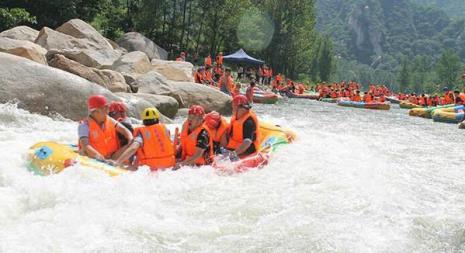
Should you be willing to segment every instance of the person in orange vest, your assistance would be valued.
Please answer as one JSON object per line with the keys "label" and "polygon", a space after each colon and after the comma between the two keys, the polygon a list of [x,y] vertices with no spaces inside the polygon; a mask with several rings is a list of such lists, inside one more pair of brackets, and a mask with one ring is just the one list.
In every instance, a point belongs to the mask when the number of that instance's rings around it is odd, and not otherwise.
{"label": "person in orange vest", "polygon": [[297,94],[303,94],[305,92],[305,88],[304,84],[301,83],[297,85]]}
{"label": "person in orange vest", "polygon": [[121,165],[136,153],[136,160],[133,165],[134,169],[140,166],[148,166],[152,171],[168,169],[175,166],[175,149],[171,140],[169,131],[164,124],[159,123],[161,113],[155,108],[146,108],[141,114],[141,118],[143,121],[143,126],[135,128],[133,135],[135,139],[126,150],[114,163],[117,166]]}
{"label": "person in orange vest", "polygon": [[206,67],[205,72],[205,81],[210,85],[214,85],[215,83],[213,79],[212,70],[211,72],[211,67]]}
{"label": "person in orange vest", "polygon": [[223,54],[221,51],[218,56],[216,58],[216,64],[222,66],[223,64]]}
{"label": "person in orange vest", "polygon": [[461,95],[459,91],[457,90],[455,90],[453,94],[454,94],[454,100],[456,105],[464,105],[465,103],[465,97]]}
{"label": "person in orange vest", "polygon": [[254,89],[256,85],[254,81],[252,81],[249,86],[246,91],[246,96],[250,104],[252,104],[253,103]]}
{"label": "person in orange vest", "polygon": [[427,104],[426,98],[425,94],[423,94],[419,97],[418,102],[420,106],[426,106]]}
{"label": "person in orange vest", "polygon": [[356,90],[355,94],[352,96],[351,100],[355,102],[361,102],[362,98],[361,100],[360,91],[358,90]]}
{"label": "person in orange vest", "polygon": [[215,80],[219,80],[220,78],[223,74],[223,67],[220,65],[216,65],[214,68],[214,74]]}
{"label": "person in orange vest", "polygon": [[378,98],[378,102],[383,103],[386,101],[385,97],[386,96],[382,93],[381,92]]}
{"label": "person in orange vest", "polygon": [[235,89],[234,81],[231,75],[231,69],[226,69],[225,74],[219,79],[218,84],[219,90],[228,95],[232,95]]}
{"label": "person in orange vest", "polygon": [[177,57],[176,60],[177,61],[185,62],[183,61],[185,61],[186,53],[185,52],[181,52],[180,54],[181,55]]}
{"label": "person in orange vest", "polygon": [[[121,123],[124,126],[132,133],[134,129],[128,116],[127,115],[127,109],[126,105],[122,102],[115,102],[117,101],[113,102],[109,105],[109,116]],[[129,142],[122,134],[118,133],[118,137],[119,143],[122,147],[123,146],[127,145]]]}
{"label": "person in orange vest", "polygon": [[188,119],[184,122],[180,138],[181,146],[181,161],[175,165],[176,169],[182,166],[199,166],[211,164],[213,157],[213,139],[207,127],[204,123],[205,112],[203,107],[198,105],[194,105],[189,108]]}
{"label": "person in orange vest", "polygon": [[224,149],[227,145],[228,141],[227,137],[227,133],[229,129],[229,124],[224,117],[222,117],[217,111],[213,111],[205,115],[205,124],[207,127],[212,138],[213,144],[214,154],[222,154]]}
{"label": "person in orange vest", "polygon": [[212,65],[212,59],[210,54],[205,58],[204,63],[205,67],[208,68],[206,67],[211,67]]}
{"label": "person in orange vest", "polygon": [[197,83],[202,84],[207,84],[205,71],[204,67],[200,67],[195,71],[194,76],[194,82]]}
{"label": "person in orange vest", "polygon": [[233,115],[230,123],[229,140],[227,148],[232,151],[230,157],[237,158],[237,157],[242,158],[255,154],[259,151],[259,122],[254,112],[252,111],[251,106],[247,98],[243,95],[238,95],[233,98]]}
{"label": "person in orange vest", "polygon": [[133,139],[131,132],[119,122],[108,115],[109,106],[105,97],[100,95],[93,95],[88,98],[88,107],[89,115],[85,120],[81,121],[78,127],[79,147],[79,154],[104,161],[108,161],[113,158],[117,158],[126,148],[125,146],[121,147],[117,135],[118,132],[131,143]]}
{"label": "person in orange vest", "polygon": [[363,98],[363,100],[365,103],[369,103],[373,102],[373,97],[369,92],[365,92],[365,94]]}

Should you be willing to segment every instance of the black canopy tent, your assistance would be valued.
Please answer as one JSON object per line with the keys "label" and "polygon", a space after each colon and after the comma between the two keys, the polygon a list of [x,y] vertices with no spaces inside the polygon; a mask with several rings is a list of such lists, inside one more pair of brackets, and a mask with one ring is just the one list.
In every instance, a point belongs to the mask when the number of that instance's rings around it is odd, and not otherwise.
{"label": "black canopy tent", "polygon": [[250,56],[242,49],[241,49],[236,52],[232,54],[223,57],[223,58],[225,62],[236,63],[240,63],[252,65],[261,65],[265,62],[254,58]]}

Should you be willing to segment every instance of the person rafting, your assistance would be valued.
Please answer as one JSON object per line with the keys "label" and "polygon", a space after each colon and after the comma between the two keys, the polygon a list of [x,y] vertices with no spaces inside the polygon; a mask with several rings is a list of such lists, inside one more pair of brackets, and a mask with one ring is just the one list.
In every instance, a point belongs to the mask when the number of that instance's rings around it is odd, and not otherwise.
{"label": "person rafting", "polygon": [[351,101],[357,102],[361,102],[362,100],[362,99],[360,95],[360,91],[358,90],[356,90],[355,94],[352,96]]}
{"label": "person rafting", "polygon": [[463,95],[462,97],[459,91],[457,90],[455,90],[453,94],[454,94],[454,97],[455,105],[464,105],[465,103]]}
{"label": "person rafting", "polygon": [[233,77],[232,79],[231,73],[231,69],[226,69],[224,75],[219,79],[218,84],[219,90],[228,95],[232,95],[235,87]]}
{"label": "person rafting", "polygon": [[200,67],[195,71],[194,76],[194,82],[200,84],[207,84],[206,76],[204,67]]}
{"label": "person rafting", "polygon": [[205,120],[205,124],[208,128],[209,132],[210,132],[213,144],[213,149],[215,154],[223,154],[222,149],[226,147],[228,143],[227,132],[229,128],[229,124],[224,117],[222,117],[217,111],[213,111],[207,114],[206,113],[204,120]]}
{"label": "person rafting", "polygon": [[175,166],[175,150],[171,140],[169,131],[164,124],[160,123],[160,112],[155,108],[146,108],[141,114],[141,118],[143,121],[143,126],[137,127],[134,131],[134,140],[131,144],[115,162],[115,165],[121,165],[132,156],[136,153],[136,160],[133,165],[136,168],[140,166],[148,166],[153,171],[171,168]]}
{"label": "person rafting", "polygon": [[[134,130],[129,117],[127,115],[127,109],[126,105],[122,102],[115,102],[117,101],[113,102],[109,105],[109,116],[118,121],[132,133]],[[126,146],[129,142],[129,140],[125,138],[125,136],[119,133],[117,133],[118,139],[121,146]]]}
{"label": "person rafting", "polygon": [[126,147],[125,146],[121,146],[118,140],[117,133],[121,134],[128,140],[129,144],[133,139],[131,132],[119,122],[108,115],[109,106],[105,97],[100,95],[93,95],[88,98],[88,109],[89,113],[87,118],[81,121],[78,127],[79,147],[79,154],[100,160],[105,161],[109,159],[116,159]]}
{"label": "person rafting", "polygon": [[181,157],[180,162],[176,164],[175,168],[177,169],[182,166],[198,166],[207,165],[212,162],[213,154],[213,141],[204,121],[205,112],[203,107],[198,105],[194,105],[189,108],[188,115],[188,119],[184,122],[180,138],[181,145],[180,150]]}
{"label": "person rafting", "polygon": [[232,151],[230,156],[242,158],[255,154],[259,151],[259,138],[258,134],[259,124],[258,120],[254,112],[252,111],[251,106],[247,98],[243,95],[238,95],[233,98],[233,115],[230,123],[229,140],[227,148]]}

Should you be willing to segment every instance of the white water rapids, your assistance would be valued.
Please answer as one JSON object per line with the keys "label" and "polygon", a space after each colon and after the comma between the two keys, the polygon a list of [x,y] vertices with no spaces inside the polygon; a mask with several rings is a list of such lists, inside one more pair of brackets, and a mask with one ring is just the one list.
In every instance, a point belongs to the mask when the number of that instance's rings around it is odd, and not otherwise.
{"label": "white water rapids", "polygon": [[47,177],[34,176],[27,171],[24,157],[28,147],[39,141],[52,140],[68,143],[76,141],[77,123],[28,113],[11,105],[0,104],[0,252],[342,252],[465,252],[465,133],[454,125],[434,123],[430,120],[409,117],[406,110],[400,110],[395,104],[390,112],[339,107],[335,105],[311,101],[293,100],[274,105],[255,106],[259,117],[294,129],[298,135],[297,141],[276,153],[267,168],[233,176],[218,175],[211,168],[187,169],[152,174],[145,170],[115,178],[77,166],[71,168],[60,174]]}

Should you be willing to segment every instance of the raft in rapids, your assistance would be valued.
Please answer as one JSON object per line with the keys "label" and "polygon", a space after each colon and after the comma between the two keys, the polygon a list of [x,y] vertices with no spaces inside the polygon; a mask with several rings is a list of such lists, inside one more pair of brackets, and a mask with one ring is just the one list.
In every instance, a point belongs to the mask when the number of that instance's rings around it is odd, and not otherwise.
{"label": "raft in rapids", "polygon": [[[78,164],[88,168],[104,172],[111,176],[116,176],[130,172],[123,168],[113,166],[101,161],[84,156],[79,155],[77,146],[58,143],[51,141],[37,143],[29,148],[27,158],[27,166],[29,170],[38,175],[49,175],[58,173],[73,165]],[[235,162],[224,163],[222,162],[214,163],[213,168],[220,170],[225,170],[239,173],[254,168],[259,168],[268,163],[271,154],[283,145],[291,143],[295,139],[296,135],[293,131],[265,122],[261,122],[259,128],[261,141],[260,150],[257,154]]]}
{"label": "raft in rapids", "polygon": [[374,103],[357,102],[346,100],[341,100],[336,103],[340,106],[347,107],[360,108],[378,110],[390,110],[390,104],[388,103],[372,102]]}
{"label": "raft in rapids", "polygon": [[461,122],[464,121],[465,117],[465,106],[454,106],[456,107],[452,107],[435,110],[432,114],[433,121],[437,122],[448,123],[456,124]]}

